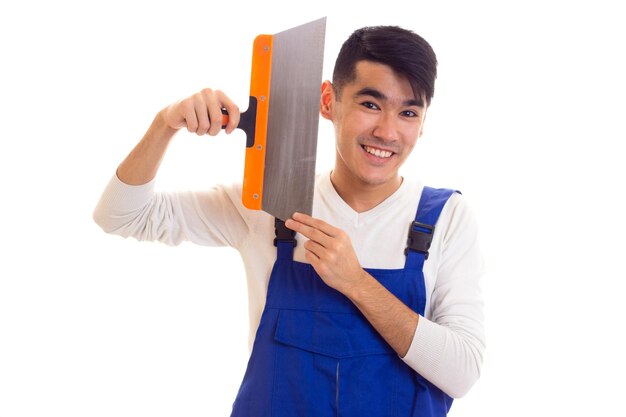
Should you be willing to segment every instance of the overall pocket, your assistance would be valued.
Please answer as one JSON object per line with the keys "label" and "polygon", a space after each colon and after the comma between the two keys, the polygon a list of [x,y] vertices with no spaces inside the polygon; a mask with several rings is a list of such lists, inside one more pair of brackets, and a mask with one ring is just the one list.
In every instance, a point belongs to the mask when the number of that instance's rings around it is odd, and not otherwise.
{"label": "overall pocket", "polygon": [[274,337],[276,344],[275,383],[272,401],[273,415],[277,417],[368,416],[386,417],[396,415],[399,378],[406,378],[404,367],[408,368],[362,315],[357,314],[295,310],[280,310]]}

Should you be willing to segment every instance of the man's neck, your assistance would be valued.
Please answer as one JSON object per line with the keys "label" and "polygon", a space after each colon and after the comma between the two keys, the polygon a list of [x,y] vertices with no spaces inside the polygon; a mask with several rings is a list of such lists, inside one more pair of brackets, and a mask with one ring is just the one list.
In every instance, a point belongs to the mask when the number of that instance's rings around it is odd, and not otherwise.
{"label": "man's neck", "polygon": [[399,175],[392,180],[379,185],[369,184],[354,178],[339,174],[336,169],[331,172],[331,182],[339,196],[357,213],[362,213],[370,210],[377,206],[398,190],[403,180]]}

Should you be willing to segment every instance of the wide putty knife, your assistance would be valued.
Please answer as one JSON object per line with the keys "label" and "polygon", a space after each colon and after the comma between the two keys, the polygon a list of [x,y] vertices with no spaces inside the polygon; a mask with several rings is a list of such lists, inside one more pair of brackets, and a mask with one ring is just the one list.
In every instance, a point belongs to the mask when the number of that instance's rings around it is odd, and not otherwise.
{"label": "wide putty knife", "polygon": [[319,115],[319,103],[322,74],[326,17],[271,35],[259,35],[254,39],[249,104],[248,109],[242,113],[238,128],[244,130],[247,136],[242,201],[249,209],[262,210],[282,220],[290,218],[295,211],[312,214]]}

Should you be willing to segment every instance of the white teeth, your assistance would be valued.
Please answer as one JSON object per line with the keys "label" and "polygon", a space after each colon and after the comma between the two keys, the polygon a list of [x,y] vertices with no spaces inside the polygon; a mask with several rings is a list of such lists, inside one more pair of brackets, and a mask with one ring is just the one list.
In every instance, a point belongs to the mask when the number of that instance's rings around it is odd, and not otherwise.
{"label": "white teeth", "polygon": [[390,157],[393,153],[389,151],[385,151],[378,149],[373,148],[366,146],[364,146],[364,148],[367,152],[376,156],[380,158],[386,158]]}

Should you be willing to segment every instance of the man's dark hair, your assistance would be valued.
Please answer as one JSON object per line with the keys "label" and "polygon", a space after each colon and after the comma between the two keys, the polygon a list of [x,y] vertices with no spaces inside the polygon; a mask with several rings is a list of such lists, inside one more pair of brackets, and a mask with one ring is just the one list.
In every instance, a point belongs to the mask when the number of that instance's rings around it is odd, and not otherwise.
{"label": "man's dark hair", "polygon": [[410,83],[415,97],[425,99],[428,105],[432,100],[437,72],[437,61],[435,53],[427,41],[412,31],[396,26],[372,26],[355,30],[342,46],[335,63],[332,83],[339,100],[343,86],[356,79],[356,63],[364,60],[384,64],[392,68],[396,73],[406,76]]}

